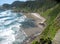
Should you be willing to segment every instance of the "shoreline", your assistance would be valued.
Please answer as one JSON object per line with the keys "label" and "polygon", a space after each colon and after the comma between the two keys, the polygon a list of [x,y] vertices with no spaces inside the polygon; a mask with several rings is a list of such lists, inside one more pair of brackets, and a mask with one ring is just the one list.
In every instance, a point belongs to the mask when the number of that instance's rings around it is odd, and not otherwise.
{"label": "shoreline", "polygon": [[31,44],[31,42],[43,32],[45,26],[38,24],[40,23],[44,23],[44,22],[46,19],[41,16],[37,13],[23,13],[21,14],[26,15],[27,18],[31,18],[31,19],[35,20],[35,25],[36,23],[37,27],[29,28],[24,29],[23,27],[23,29],[27,36],[27,38],[24,42],[23,40],[23,44]]}

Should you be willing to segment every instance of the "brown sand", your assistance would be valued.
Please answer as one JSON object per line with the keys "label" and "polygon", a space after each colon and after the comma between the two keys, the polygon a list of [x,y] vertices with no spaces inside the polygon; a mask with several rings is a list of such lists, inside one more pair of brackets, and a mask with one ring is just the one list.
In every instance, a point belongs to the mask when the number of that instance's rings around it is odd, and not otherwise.
{"label": "brown sand", "polygon": [[[33,28],[25,28],[25,29],[23,29],[25,33],[27,34],[28,37],[38,36],[38,33],[40,35],[44,29],[44,26],[39,24],[39,23],[44,23],[45,20],[45,18],[42,17],[42,16],[39,16],[40,18],[37,17],[34,15],[33,14],[37,14],[37,13],[34,13],[32,14],[32,13],[22,13],[27,16],[27,17],[35,20],[35,23],[37,25],[37,27],[33,27]],[[39,15],[39,14],[38,14]],[[27,43],[26,44],[27,44]]]}

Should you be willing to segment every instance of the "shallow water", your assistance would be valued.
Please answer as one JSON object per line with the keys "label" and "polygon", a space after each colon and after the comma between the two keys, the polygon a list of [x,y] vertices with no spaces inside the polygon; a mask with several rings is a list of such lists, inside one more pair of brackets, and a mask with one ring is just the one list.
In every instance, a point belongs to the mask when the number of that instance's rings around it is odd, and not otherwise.
{"label": "shallow water", "polygon": [[26,18],[26,16],[19,13],[14,13],[10,11],[12,10],[8,10],[6,11],[0,12],[0,44],[21,44],[19,43],[23,42],[23,39],[24,41],[26,37],[27,37],[23,30],[22,30],[20,26],[22,25],[21,22],[24,22]]}

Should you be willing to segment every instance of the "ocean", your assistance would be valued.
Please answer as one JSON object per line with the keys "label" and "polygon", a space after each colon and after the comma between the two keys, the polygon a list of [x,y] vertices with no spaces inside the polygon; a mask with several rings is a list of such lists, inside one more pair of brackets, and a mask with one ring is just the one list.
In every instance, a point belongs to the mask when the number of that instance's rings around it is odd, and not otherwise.
{"label": "ocean", "polygon": [[25,32],[24,32],[20,26],[22,25],[22,21],[23,22],[28,18],[26,16],[21,13],[15,13],[10,10],[5,10],[7,11],[3,11],[1,12],[0,10],[0,44],[20,44],[25,40],[27,36]]}

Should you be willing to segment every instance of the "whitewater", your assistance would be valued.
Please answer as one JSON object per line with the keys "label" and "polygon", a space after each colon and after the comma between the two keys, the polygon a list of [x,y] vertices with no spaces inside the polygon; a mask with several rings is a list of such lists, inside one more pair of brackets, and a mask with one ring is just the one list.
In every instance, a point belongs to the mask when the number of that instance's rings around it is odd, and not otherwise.
{"label": "whitewater", "polygon": [[23,39],[24,41],[27,36],[23,30],[22,30],[20,26],[21,26],[21,22],[24,22],[26,18],[26,16],[21,13],[15,13],[10,10],[5,11],[1,12],[0,13],[0,44],[21,44],[23,41]]}

